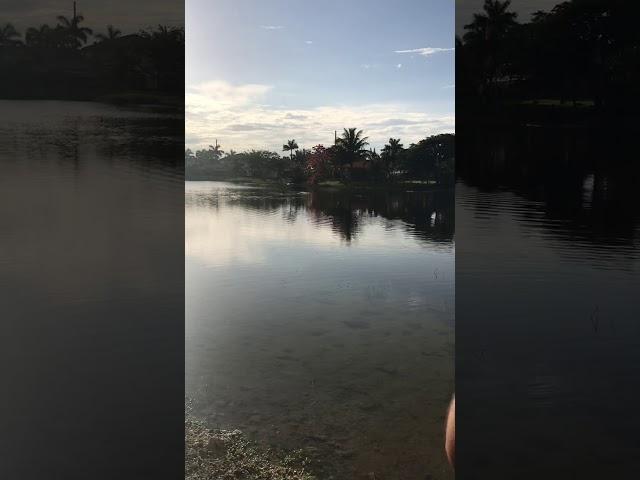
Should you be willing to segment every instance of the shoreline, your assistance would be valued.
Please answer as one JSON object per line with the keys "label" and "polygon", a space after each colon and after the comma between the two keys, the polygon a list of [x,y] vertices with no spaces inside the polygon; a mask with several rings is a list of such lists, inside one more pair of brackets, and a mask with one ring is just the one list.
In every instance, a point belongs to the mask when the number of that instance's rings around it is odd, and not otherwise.
{"label": "shoreline", "polygon": [[241,430],[210,429],[200,420],[187,413],[185,417],[185,480],[233,479],[240,478],[247,480],[316,480],[320,478],[310,472],[309,466],[311,462],[303,450],[287,451],[264,446],[248,439]]}
{"label": "shoreline", "polygon": [[433,191],[454,190],[455,184],[447,185],[430,183],[423,181],[407,181],[388,183],[360,182],[353,182],[345,183],[338,181],[327,181],[312,185],[304,183],[291,183],[278,180],[270,180],[247,177],[222,178],[192,177],[185,176],[185,182],[222,182],[242,184],[257,187],[278,187],[284,190],[302,190],[306,191],[323,190],[376,190]]}

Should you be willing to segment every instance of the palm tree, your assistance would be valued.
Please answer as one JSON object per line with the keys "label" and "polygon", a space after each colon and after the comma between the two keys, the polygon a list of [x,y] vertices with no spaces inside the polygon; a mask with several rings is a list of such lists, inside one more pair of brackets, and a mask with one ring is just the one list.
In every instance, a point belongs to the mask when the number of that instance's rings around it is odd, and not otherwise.
{"label": "palm tree", "polygon": [[0,46],[16,46],[22,43],[19,39],[20,35],[15,28],[12,23],[6,23],[4,26],[0,27]]}
{"label": "palm tree", "polygon": [[344,156],[345,163],[348,163],[352,167],[354,161],[368,157],[368,151],[365,147],[369,145],[367,141],[369,137],[363,137],[363,131],[352,128],[346,129],[345,127],[341,136],[336,140],[336,144]]}
{"label": "palm tree", "polygon": [[100,33],[95,35],[96,39],[97,39],[102,42],[114,40],[119,37],[120,37],[122,32],[118,29],[117,29],[112,25],[107,25],[107,30],[106,34],[102,34]]}
{"label": "palm tree", "polygon": [[516,25],[517,13],[508,11],[511,4],[511,0],[499,1],[501,0],[485,0],[483,7],[483,13],[478,13],[473,15],[473,20],[470,24],[463,26],[467,32],[464,36],[465,41],[482,40],[489,42],[494,42],[502,39],[509,29]]}
{"label": "palm tree", "polygon": [[26,44],[30,46],[53,46],[54,42],[53,34],[54,30],[46,24],[42,24],[39,28],[31,27],[26,31],[25,38]]}
{"label": "palm tree", "polygon": [[158,25],[157,30],[141,30],[140,35],[144,38],[159,41],[172,41],[182,42],[184,39],[184,27],[174,27],[163,25]]}
{"label": "palm tree", "polygon": [[209,145],[209,150],[208,152],[211,158],[216,161],[220,159],[224,153],[224,152],[221,148],[221,146],[216,143],[216,145],[215,146]]}
{"label": "palm tree", "polygon": [[73,17],[70,19],[62,15],[57,17],[57,19],[60,23],[59,28],[65,33],[67,46],[74,48],[78,48],[87,41],[88,35],[92,35],[92,29],[85,27],[81,27],[80,24],[85,18],[81,15],[76,14],[76,5],[74,1],[74,8]]}
{"label": "palm tree", "polygon": [[403,149],[403,144],[400,143],[400,139],[390,138],[389,143],[384,146],[382,150],[382,158],[386,161],[388,173],[393,172],[397,163],[399,157]]}
{"label": "palm tree", "polygon": [[298,149],[299,147],[295,140],[288,140],[287,144],[283,144],[283,151],[289,151],[290,153],[290,159],[293,160],[293,155],[294,151]]}

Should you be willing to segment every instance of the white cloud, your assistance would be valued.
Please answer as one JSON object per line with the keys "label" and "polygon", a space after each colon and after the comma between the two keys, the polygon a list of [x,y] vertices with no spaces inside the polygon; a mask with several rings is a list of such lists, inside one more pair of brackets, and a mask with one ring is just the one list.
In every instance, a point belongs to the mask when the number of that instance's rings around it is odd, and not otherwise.
{"label": "white cloud", "polygon": [[305,43],[309,45],[313,44],[313,41],[311,40],[305,40]]}
{"label": "white cloud", "polygon": [[444,52],[454,51],[456,48],[450,48],[428,47],[422,47],[424,48],[419,48],[404,50],[397,50],[393,53],[403,54],[412,53],[427,57],[437,53]]}
{"label": "white cloud", "polygon": [[272,86],[255,84],[233,85],[219,80],[188,87],[185,97],[187,146],[192,149],[203,148],[210,144],[212,139],[217,138],[225,150],[232,149],[239,151],[253,148],[280,151],[283,141],[289,138],[295,138],[301,147],[309,148],[318,144],[330,145],[333,141],[334,130],[340,131],[346,127],[362,128],[369,137],[372,146],[382,145],[392,136],[401,138],[407,145],[428,135],[454,131],[454,115],[433,115],[404,104],[329,105],[310,108],[287,108],[265,104],[265,95],[272,90]]}
{"label": "white cloud", "polygon": [[189,88],[185,93],[185,103],[190,106],[191,113],[205,113],[226,108],[236,108],[240,106],[250,104],[268,92],[272,87],[267,85],[255,84],[247,84],[235,86],[223,81],[210,81]]}
{"label": "white cloud", "polygon": [[278,25],[261,25],[260,28],[267,30],[279,30],[284,28],[284,26]]}
{"label": "white cloud", "polygon": [[402,68],[402,64],[400,63],[396,65],[397,70],[398,69]]}

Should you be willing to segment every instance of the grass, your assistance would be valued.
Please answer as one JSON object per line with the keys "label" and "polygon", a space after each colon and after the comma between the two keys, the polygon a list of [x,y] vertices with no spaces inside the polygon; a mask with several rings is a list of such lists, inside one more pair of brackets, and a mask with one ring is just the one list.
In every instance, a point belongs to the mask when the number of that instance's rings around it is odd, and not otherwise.
{"label": "grass", "polygon": [[316,477],[307,471],[308,460],[302,451],[284,452],[260,446],[250,441],[238,430],[230,431],[209,429],[200,421],[187,414],[185,422],[185,480],[307,480],[316,480]]}

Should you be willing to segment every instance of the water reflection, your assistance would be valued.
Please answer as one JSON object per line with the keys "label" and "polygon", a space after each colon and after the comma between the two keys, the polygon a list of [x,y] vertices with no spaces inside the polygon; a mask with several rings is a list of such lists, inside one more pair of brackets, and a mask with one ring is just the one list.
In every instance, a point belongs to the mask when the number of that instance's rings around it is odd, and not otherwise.
{"label": "water reflection", "polygon": [[354,192],[338,191],[292,192],[215,182],[186,182],[186,387],[197,413],[214,426],[238,428],[267,443],[307,449],[312,456],[322,458],[321,478],[360,478],[373,471],[381,478],[424,479],[452,478],[442,452],[442,421],[453,386],[453,208],[451,192]]}
{"label": "water reflection", "polygon": [[640,287],[640,221],[637,196],[638,164],[623,153],[623,133],[529,127],[504,131],[458,132],[458,165],[461,178],[456,190],[457,245],[456,252],[457,329],[456,387],[468,406],[457,412],[469,431],[483,433],[469,436],[458,452],[471,470],[456,472],[465,478],[549,478],[587,478],[622,477],[631,469],[636,471],[640,450],[637,438],[638,421],[627,414],[639,392],[634,378],[640,368],[640,350],[637,322],[640,312],[636,297]]}
{"label": "water reflection", "polygon": [[309,192],[285,192],[268,188],[235,186],[218,182],[200,182],[189,184],[186,195],[186,205],[197,205],[218,208],[223,204],[228,207],[235,207],[264,214],[278,214],[288,222],[306,222],[321,227],[327,226],[346,243],[353,241],[371,224],[379,220],[386,231],[402,229],[410,236],[428,245],[446,247],[451,245],[454,230],[453,191],[448,190],[413,192],[409,191],[365,190],[355,192],[340,190],[317,190]]}

